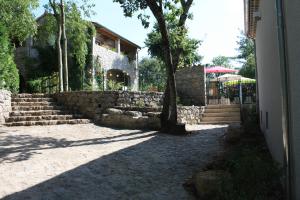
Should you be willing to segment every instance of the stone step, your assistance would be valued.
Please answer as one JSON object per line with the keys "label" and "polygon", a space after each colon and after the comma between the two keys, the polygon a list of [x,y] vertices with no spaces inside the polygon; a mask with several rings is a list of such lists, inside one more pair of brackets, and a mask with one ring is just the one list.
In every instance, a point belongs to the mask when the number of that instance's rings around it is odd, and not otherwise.
{"label": "stone step", "polygon": [[114,108],[125,111],[132,111],[147,112],[160,112],[162,111],[162,107],[129,107],[115,106]]}
{"label": "stone step", "polygon": [[231,108],[240,108],[240,104],[233,104],[227,105],[221,104],[218,104],[214,105],[207,105],[206,108],[216,109]]}
{"label": "stone step", "polygon": [[205,109],[205,113],[221,113],[236,112],[240,112],[240,108],[236,108],[232,107],[234,108],[207,108]]}
{"label": "stone step", "polygon": [[214,122],[201,122],[198,124],[239,124],[242,122],[238,121],[218,121]]}
{"label": "stone step", "polygon": [[15,122],[7,123],[4,125],[9,126],[35,126],[39,125],[41,126],[52,125],[69,124],[84,124],[91,123],[91,120],[87,119],[71,119],[69,120],[54,120],[36,121],[25,121]]}
{"label": "stone step", "polygon": [[12,98],[12,102],[54,102],[56,101],[52,98]]}
{"label": "stone step", "polygon": [[12,106],[12,111],[26,111],[41,110],[60,110],[64,109],[60,106]]}
{"label": "stone step", "polygon": [[65,120],[74,119],[78,119],[84,117],[81,115],[44,115],[40,116],[19,116],[11,117],[6,120],[7,123],[11,122],[28,121],[37,121],[54,120]]}
{"label": "stone step", "polygon": [[14,106],[53,106],[57,105],[53,102],[49,102],[43,101],[45,102],[12,102],[11,105]]}
{"label": "stone step", "polygon": [[211,113],[205,113],[204,112],[203,117],[240,117],[240,112],[215,112],[215,113],[213,112]]}
{"label": "stone step", "polygon": [[223,121],[221,122],[228,121],[240,121],[240,116],[236,116],[232,117],[204,117],[200,120],[203,122],[218,122]]}
{"label": "stone step", "polygon": [[33,94],[24,93],[20,94],[14,94],[13,93],[12,98],[48,98],[52,96],[49,94],[37,93]]}
{"label": "stone step", "polygon": [[35,111],[35,110],[33,111],[16,111],[10,112],[10,117],[19,116],[32,116],[49,115],[56,115],[69,114],[70,112],[59,110],[39,110]]}

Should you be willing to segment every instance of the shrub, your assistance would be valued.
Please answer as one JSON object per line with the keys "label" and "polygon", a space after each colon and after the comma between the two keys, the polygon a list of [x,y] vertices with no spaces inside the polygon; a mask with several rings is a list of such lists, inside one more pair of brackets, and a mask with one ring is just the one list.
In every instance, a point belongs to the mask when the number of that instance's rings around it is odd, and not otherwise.
{"label": "shrub", "polygon": [[19,77],[18,70],[15,63],[14,64],[13,50],[9,41],[8,34],[5,28],[0,23],[0,88],[1,88],[9,90],[14,93],[18,92],[19,88]]}

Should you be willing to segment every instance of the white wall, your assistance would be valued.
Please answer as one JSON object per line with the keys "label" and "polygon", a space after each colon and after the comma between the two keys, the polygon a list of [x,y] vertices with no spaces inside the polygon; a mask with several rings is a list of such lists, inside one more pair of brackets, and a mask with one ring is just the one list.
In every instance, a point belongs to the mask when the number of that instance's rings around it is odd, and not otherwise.
{"label": "white wall", "polygon": [[288,65],[289,77],[290,93],[289,100],[291,123],[291,141],[293,148],[294,178],[295,183],[294,187],[296,192],[296,199],[299,200],[300,198],[300,135],[300,74],[300,0],[290,0],[288,1],[284,1],[285,14],[286,32],[286,43],[288,55]]}
{"label": "white wall", "polygon": [[[274,159],[283,164],[283,145],[282,122],[281,86],[280,71],[279,49],[277,31],[277,23],[275,1],[268,1],[262,0],[260,3],[261,20],[257,23],[256,44],[257,63],[259,94],[259,104],[261,116],[261,128],[265,135],[269,148]],[[269,120],[268,119],[269,128],[267,128],[266,115],[267,111]]]}

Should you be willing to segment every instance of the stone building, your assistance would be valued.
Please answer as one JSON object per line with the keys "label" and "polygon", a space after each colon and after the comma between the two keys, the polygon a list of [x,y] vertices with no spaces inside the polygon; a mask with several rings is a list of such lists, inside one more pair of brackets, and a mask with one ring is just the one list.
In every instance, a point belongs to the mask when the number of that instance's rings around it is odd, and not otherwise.
{"label": "stone building", "polygon": [[[93,39],[91,45],[92,52],[94,65],[92,71],[92,78],[94,79],[96,71],[94,67],[96,63],[101,66],[101,67],[104,72],[104,88],[108,80],[112,80],[124,84],[126,89],[130,87],[133,91],[138,91],[138,51],[141,47],[109,29],[102,25],[96,22],[92,22],[96,29],[96,35]],[[27,73],[25,65],[27,57],[34,58],[38,58],[38,51],[34,47],[34,42],[32,38],[29,38],[23,45],[16,48],[15,57],[16,63],[18,67],[20,72],[21,88],[23,83],[24,86],[27,79]],[[48,14],[46,13],[36,19],[39,24],[43,23],[44,17]],[[97,88],[95,79],[93,81],[93,88]]]}

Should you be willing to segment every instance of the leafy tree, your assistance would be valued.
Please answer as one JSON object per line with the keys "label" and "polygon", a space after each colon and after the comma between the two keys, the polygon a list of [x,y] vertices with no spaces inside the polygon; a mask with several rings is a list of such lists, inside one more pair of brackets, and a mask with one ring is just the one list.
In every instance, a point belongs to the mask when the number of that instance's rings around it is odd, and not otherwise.
{"label": "leafy tree", "polygon": [[[68,39],[68,51],[67,51],[69,70],[63,74],[68,74],[69,86],[72,90],[82,89],[86,85],[83,83],[87,82],[87,86],[91,85],[90,80],[84,78],[90,75],[84,71],[91,71],[86,68],[91,68],[92,64],[91,60],[92,60],[90,45],[92,41],[92,38],[95,34],[95,29],[93,25],[89,22],[84,20],[82,14],[83,13],[89,14],[91,11],[85,8],[84,6],[90,8],[86,0],[83,6],[79,8],[77,3],[76,5],[73,1],[67,1],[67,4],[65,5],[66,23],[66,35]],[[67,79],[62,77],[63,71],[61,63],[62,63],[62,52],[57,50],[61,48],[62,40],[57,37],[61,37],[58,34],[60,28],[62,27],[57,24],[57,19],[53,13],[52,7],[48,5],[44,5],[46,9],[49,14],[44,17],[43,21],[40,25],[38,29],[38,33],[36,37],[37,45],[41,46],[45,49],[56,49],[56,56],[57,60],[55,70],[61,72],[60,76],[60,80]],[[64,89],[62,84],[59,85],[62,92]],[[59,4],[55,6],[59,9]],[[40,68],[44,69],[44,66],[40,66]],[[59,13],[59,10],[55,11]]]}
{"label": "leafy tree", "polygon": [[166,74],[166,68],[163,62],[158,59],[154,58],[145,58],[139,62],[139,80],[140,84],[139,84],[141,89],[146,90],[150,88],[157,88],[158,91],[162,91],[165,89],[166,79],[167,81]]}
{"label": "leafy tree", "polygon": [[38,6],[38,0],[0,0],[0,21],[4,27],[6,27],[8,35],[11,40],[15,40],[18,42],[22,42],[30,36],[34,34],[36,32],[36,28],[37,28],[35,19],[31,11]]}
{"label": "leafy tree", "polygon": [[233,68],[232,64],[229,62],[231,62],[231,58],[230,57],[222,56],[216,56],[218,57],[214,57],[212,60],[212,65],[217,66],[222,66],[228,68]]}
{"label": "leafy tree", "polygon": [[237,43],[239,47],[238,48],[239,53],[237,57],[242,64],[242,67],[240,71],[239,70],[239,74],[245,77],[251,78],[255,78],[256,76],[256,66],[254,50],[254,44],[252,40],[247,37],[246,37],[244,33],[241,33],[241,36],[239,36],[239,39]]}
{"label": "leafy tree", "polygon": [[[60,85],[60,91],[68,91],[69,87],[68,62],[68,44],[66,27],[68,24],[68,20],[66,21],[66,13],[69,10],[71,14],[71,18],[67,18],[68,19],[71,19],[72,22],[71,23],[79,25],[78,29],[83,28],[84,20],[82,20],[81,13],[79,7],[80,7],[84,14],[88,16],[91,12],[90,9],[94,5],[89,3],[89,0],[82,0],[83,5],[77,6],[79,2],[74,0],[65,2],[64,0],[49,0],[49,4],[45,7],[51,12],[52,10],[56,23],[56,45],[58,62]],[[75,53],[79,65],[82,65],[82,54],[84,54],[84,51],[87,51],[86,40],[73,40],[80,46],[75,49],[80,49],[83,53],[80,55]],[[85,32],[85,30],[79,30],[82,32],[71,32],[74,34],[79,34],[79,39]]]}
{"label": "leafy tree", "polygon": [[9,38],[8,32],[2,24],[0,22],[0,88],[8,89],[12,92],[18,92],[19,86],[19,80],[18,71],[14,62],[13,51],[11,50],[13,50],[10,43]]}
{"label": "leafy tree", "polygon": [[10,45],[13,43],[17,45],[22,42],[30,36],[36,32],[36,23],[33,15],[31,10],[38,6],[38,0],[0,0],[0,87],[8,89],[13,92],[17,92],[19,87],[19,78],[18,71],[14,62],[13,55],[13,47]]}
{"label": "leafy tree", "polygon": [[[177,27],[178,21],[179,20],[177,15],[180,15],[180,12],[176,12],[176,10],[169,13],[165,13],[165,18],[167,23],[167,27],[169,31],[170,41],[172,54],[175,54],[176,49],[181,49],[180,61],[177,67],[187,67],[191,66],[200,62],[202,58],[197,51],[201,42],[201,41],[194,39],[188,38],[188,33],[186,29],[182,29]],[[161,52],[162,46],[162,39],[158,24],[156,23],[153,28],[152,32],[149,33],[145,43],[148,48],[148,51],[151,56],[159,58],[160,60],[164,60],[164,55],[162,51]]]}
{"label": "leafy tree", "polygon": [[175,48],[172,52],[171,43],[171,39],[170,32],[168,28],[168,22],[167,15],[171,13],[177,13],[173,16],[175,20],[174,25],[178,28],[177,33],[181,33],[183,35],[187,30],[185,26],[186,20],[191,16],[189,13],[190,7],[192,6],[193,0],[164,0],[166,1],[158,0],[113,0],[116,2],[120,3],[123,9],[125,16],[132,17],[133,13],[140,11],[143,11],[137,16],[141,19],[142,23],[145,27],[150,26],[146,19],[149,19],[149,16],[145,14],[142,14],[145,9],[149,8],[156,19],[158,25],[162,40],[161,41],[161,51],[163,52],[165,65],[166,65],[167,79],[166,89],[164,95],[164,102],[162,114],[161,116],[162,132],[166,132],[175,133],[179,134],[185,132],[185,127],[177,124],[177,103],[176,101],[177,95],[175,79],[175,73],[179,65],[183,49],[177,46]]}

